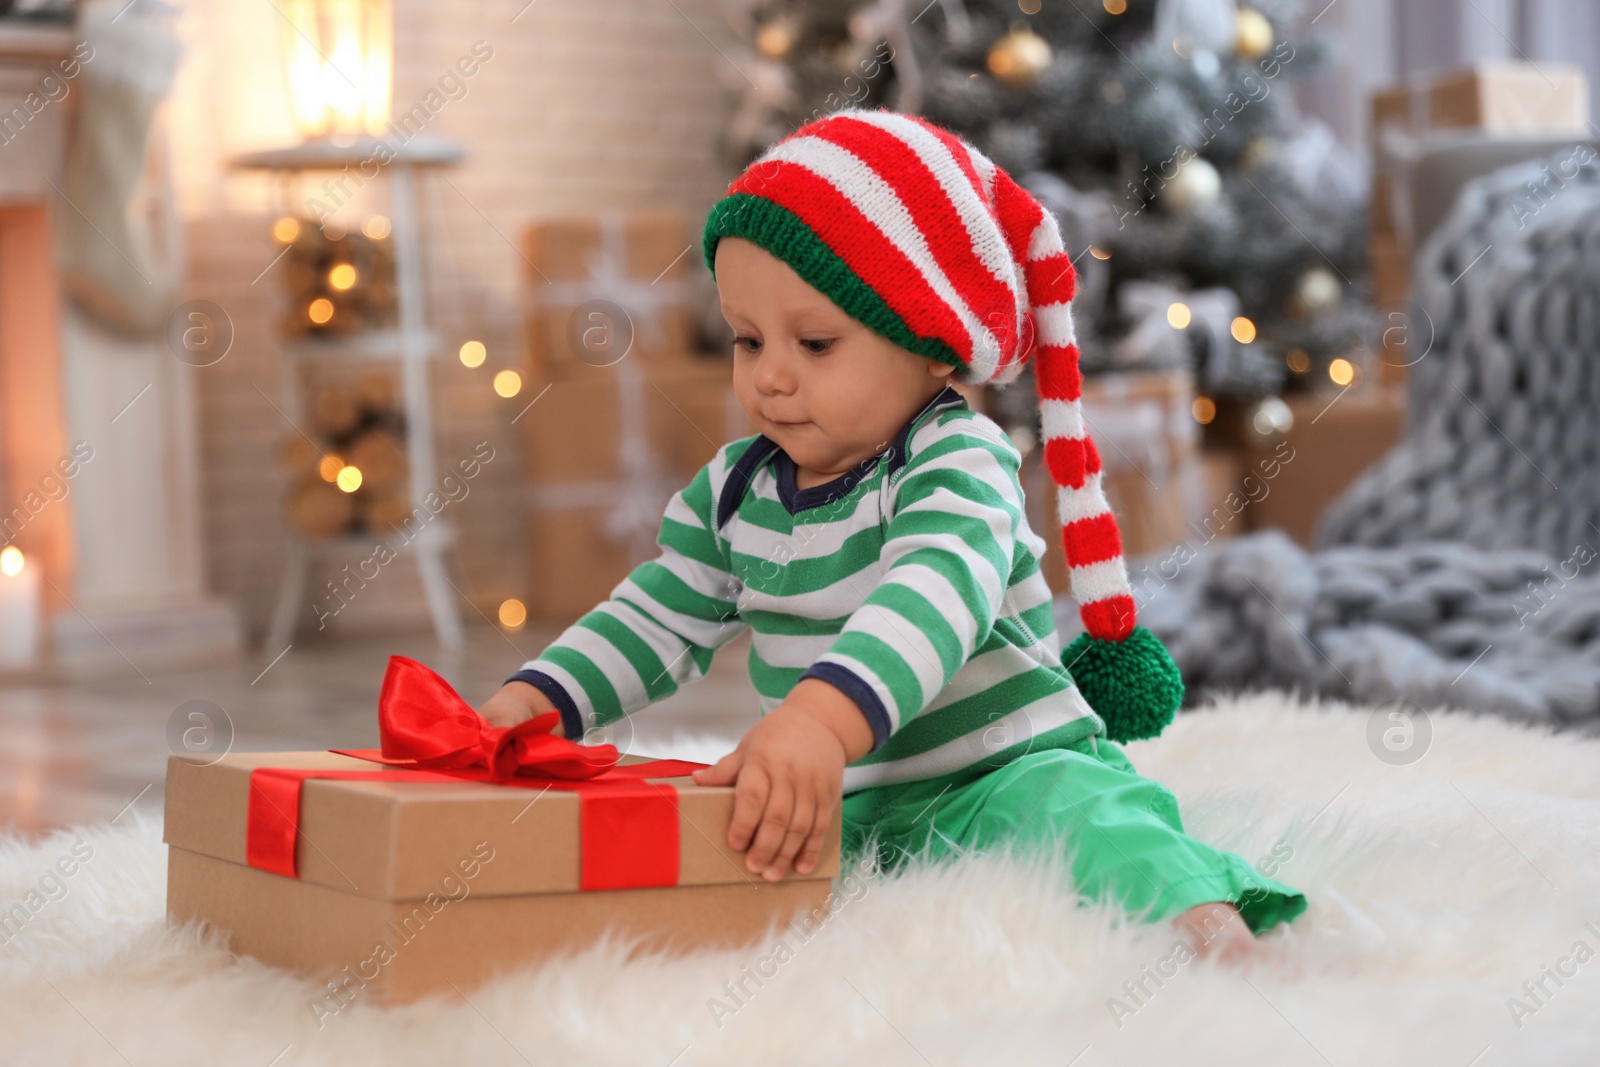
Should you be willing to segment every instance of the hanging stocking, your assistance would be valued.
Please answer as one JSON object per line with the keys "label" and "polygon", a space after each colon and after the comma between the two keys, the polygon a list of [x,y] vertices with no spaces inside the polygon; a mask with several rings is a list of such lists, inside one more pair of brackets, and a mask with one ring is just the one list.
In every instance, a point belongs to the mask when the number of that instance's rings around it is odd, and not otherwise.
{"label": "hanging stocking", "polygon": [[158,16],[144,13],[139,4],[124,10],[123,0],[98,0],[81,9],[77,31],[93,48],[92,58],[84,63],[78,88],[82,94],[55,203],[56,255],[64,290],[108,328],[127,335],[144,336],[159,331],[177,296],[170,248],[166,256],[145,212],[135,217],[129,208],[144,172],[152,115],[171,88],[181,53],[181,44]]}

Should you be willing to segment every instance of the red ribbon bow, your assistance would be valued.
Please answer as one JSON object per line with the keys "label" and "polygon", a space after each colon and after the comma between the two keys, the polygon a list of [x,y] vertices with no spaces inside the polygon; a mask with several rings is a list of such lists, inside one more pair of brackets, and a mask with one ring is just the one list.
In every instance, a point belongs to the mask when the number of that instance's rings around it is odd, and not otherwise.
{"label": "red ribbon bow", "polygon": [[296,859],[301,784],[308,779],[416,782],[483,781],[514,787],[571,790],[580,793],[581,886],[582,890],[676,885],[679,859],[677,792],[673,786],[644,779],[684,776],[706,764],[677,760],[654,760],[621,766],[615,745],[585,745],[550,733],[561,716],[549,712],[509,728],[489,725],[442,677],[418,661],[391,655],[379,699],[380,748],[330,751],[404,769],[378,771],[257,768],[251,772],[247,828],[247,863],[256,868],[298,878]]}

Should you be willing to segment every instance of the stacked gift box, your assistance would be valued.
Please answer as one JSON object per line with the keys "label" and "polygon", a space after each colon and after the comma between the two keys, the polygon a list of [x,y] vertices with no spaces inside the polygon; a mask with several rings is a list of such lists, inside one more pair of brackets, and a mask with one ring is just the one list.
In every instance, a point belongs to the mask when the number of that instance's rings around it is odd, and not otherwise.
{"label": "stacked gift box", "polygon": [[[1380,307],[1405,300],[1409,290],[1412,258],[1415,246],[1407,169],[1424,148],[1452,139],[1475,134],[1499,138],[1588,138],[1588,83],[1581,69],[1565,63],[1500,62],[1480,63],[1470,68],[1418,74],[1406,83],[1374,94],[1372,105],[1372,195],[1369,251],[1374,303]],[[1401,380],[1405,358],[1382,361],[1385,379]]]}
{"label": "stacked gift box", "polygon": [[[1098,374],[1084,379],[1081,403],[1085,423],[1102,463],[1102,487],[1117,519],[1125,556],[1132,560],[1157,554],[1189,538],[1189,523],[1205,512],[1207,479],[1202,461],[1199,426],[1193,417],[1194,375],[1188,370]],[[1047,545],[1041,567],[1053,592],[1066,593],[1070,587],[1059,527],[1055,486],[1037,447],[1025,456],[1022,475],[1031,526]]]}
{"label": "stacked gift box", "polygon": [[527,227],[523,242],[526,276],[525,362],[537,402],[518,419],[523,446],[528,527],[530,612],[552,622],[569,622],[603,600],[634,565],[656,555],[655,539],[666,503],[725,442],[754,432],[731,393],[731,353],[698,352],[694,340],[695,274],[705,275],[698,242],[682,213],[664,211],[541,220]]}

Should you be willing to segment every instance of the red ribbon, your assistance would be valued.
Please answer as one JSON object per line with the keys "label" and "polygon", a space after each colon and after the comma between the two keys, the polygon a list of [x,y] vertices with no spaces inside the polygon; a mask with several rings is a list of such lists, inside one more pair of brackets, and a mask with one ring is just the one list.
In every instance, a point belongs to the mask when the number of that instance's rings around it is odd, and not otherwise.
{"label": "red ribbon", "polygon": [[248,865],[288,877],[299,877],[296,860],[301,786],[306,779],[414,782],[479,781],[514,787],[571,790],[580,794],[581,890],[673,886],[678,880],[679,847],[677,789],[644,779],[684,776],[706,764],[677,760],[656,760],[619,766],[620,753],[612,744],[586,746],[550,733],[561,717],[553,711],[509,728],[491,726],[440,676],[418,661],[391,655],[379,700],[380,749],[330,750],[399,769],[390,770],[324,770],[268,767],[251,770],[249,793],[246,849]]}

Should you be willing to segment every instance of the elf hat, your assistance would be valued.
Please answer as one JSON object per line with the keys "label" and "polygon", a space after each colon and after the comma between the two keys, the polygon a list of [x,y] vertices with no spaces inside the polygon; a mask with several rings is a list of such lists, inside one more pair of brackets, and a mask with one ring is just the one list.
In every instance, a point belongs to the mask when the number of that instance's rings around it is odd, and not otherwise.
{"label": "elf hat", "polygon": [[919,117],[879,109],[844,109],[807,123],[771,146],[734,181],[709,213],[703,237],[704,260],[713,273],[716,245],[722,236],[744,237],[778,258],[853,318],[902,348],[955,366],[958,383],[1004,385],[1015,380],[1035,351],[1044,458],[1058,489],[1058,508],[1072,591],[1086,632],[1063,653],[1063,659],[1113,737],[1153,736],[1169,721],[1182,697],[1181,679],[1165,648],[1137,621],[1117,524],[1101,488],[1101,461],[1080,412],[1081,377],[1070,308],[1076,277],[1054,217],[997,165],[960,137]]}

